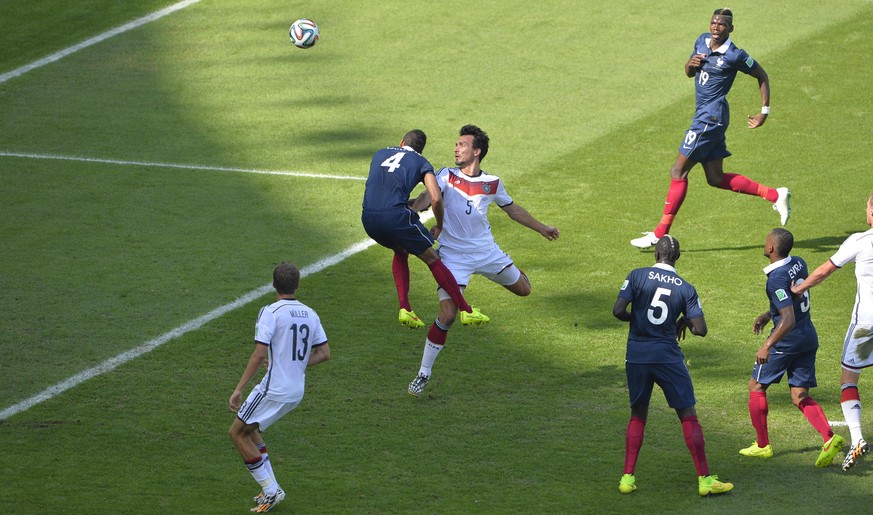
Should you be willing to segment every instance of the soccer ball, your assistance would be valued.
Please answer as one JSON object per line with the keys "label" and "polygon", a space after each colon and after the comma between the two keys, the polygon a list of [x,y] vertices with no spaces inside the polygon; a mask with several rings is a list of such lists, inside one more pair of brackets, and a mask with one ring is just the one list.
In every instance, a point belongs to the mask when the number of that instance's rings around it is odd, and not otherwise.
{"label": "soccer ball", "polygon": [[304,49],[310,48],[315,45],[319,38],[319,29],[315,22],[306,18],[302,18],[295,21],[290,27],[289,34],[291,40],[296,47]]}

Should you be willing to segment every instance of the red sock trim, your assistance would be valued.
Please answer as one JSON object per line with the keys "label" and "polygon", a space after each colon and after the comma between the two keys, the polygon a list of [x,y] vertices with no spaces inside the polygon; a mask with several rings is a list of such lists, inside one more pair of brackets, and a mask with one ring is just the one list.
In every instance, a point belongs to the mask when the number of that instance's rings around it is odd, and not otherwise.
{"label": "red sock trim", "polygon": [[841,402],[849,401],[853,400],[860,401],[859,391],[856,386],[850,386],[842,390],[841,397]]}
{"label": "red sock trim", "polygon": [[434,322],[429,329],[427,337],[430,342],[436,345],[444,345],[446,340],[448,331],[441,328]]}

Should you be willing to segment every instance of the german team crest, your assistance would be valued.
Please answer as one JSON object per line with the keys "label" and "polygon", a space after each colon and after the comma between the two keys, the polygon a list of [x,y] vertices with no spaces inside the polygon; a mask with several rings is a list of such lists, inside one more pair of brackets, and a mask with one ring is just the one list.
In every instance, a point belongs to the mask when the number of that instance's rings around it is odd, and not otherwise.
{"label": "german team crest", "polygon": [[485,194],[489,194],[491,191],[491,187],[488,183],[484,183],[486,184],[483,184],[482,189]]}

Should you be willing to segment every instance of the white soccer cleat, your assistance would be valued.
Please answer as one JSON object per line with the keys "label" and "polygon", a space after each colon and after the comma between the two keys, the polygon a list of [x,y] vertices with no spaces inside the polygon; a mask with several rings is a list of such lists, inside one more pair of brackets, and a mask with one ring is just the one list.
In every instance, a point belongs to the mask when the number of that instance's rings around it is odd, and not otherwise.
{"label": "white soccer cleat", "polygon": [[790,192],[788,188],[782,187],[776,189],[778,195],[778,199],[773,205],[773,209],[779,213],[780,217],[781,225],[786,225],[791,213],[790,204]]}
{"label": "white soccer cleat", "polygon": [[659,239],[653,232],[644,232],[642,236],[638,238],[631,240],[630,243],[633,246],[641,249],[645,249],[655,245]]}

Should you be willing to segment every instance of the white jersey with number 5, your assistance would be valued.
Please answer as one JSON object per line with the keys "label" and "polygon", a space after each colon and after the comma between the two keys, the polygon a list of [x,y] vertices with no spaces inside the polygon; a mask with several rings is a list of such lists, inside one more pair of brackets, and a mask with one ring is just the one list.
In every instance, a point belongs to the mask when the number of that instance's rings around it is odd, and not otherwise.
{"label": "white jersey with number 5", "polygon": [[855,261],[855,273],[857,280],[857,293],[851,321],[854,324],[873,325],[873,228],[863,233],[855,233],[848,237],[835,254],[829,259],[833,264],[840,268],[851,261]]}
{"label": "white jersey with number 5", "polygon": [[511,204],[513,200],[507,193],[500,179],[496,176],[482,172],[474,177],[467,176],[457,168],[442,168],[437,175],[438,182],[443,195],[445,209],[443,230],[438,239],[441,249],[470,254],[491,253],[497,246],[493,236],[487,215],[488,207],[492,202],[501,208]]}

